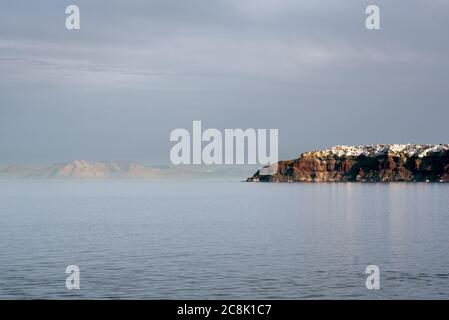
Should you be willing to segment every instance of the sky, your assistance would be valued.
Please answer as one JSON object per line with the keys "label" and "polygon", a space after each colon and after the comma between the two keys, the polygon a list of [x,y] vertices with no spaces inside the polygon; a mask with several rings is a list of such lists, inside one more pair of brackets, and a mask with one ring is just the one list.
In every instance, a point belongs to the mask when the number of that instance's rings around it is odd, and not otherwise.
{"label": "sky", "polygon": [[[279,128],[279,158],[291,159],[306,151],[341,145],[389,143],[449,143],[448,119],[449,77],[449,2],[445,0],[416,1],[346,0],[311,1],[277,0],[208,0],[46,1],[1,0],[0,5],[0,164],[61,162],[76,159],[99,160],[128,160],[154,164],[169,164],[170,132],[177,128],[191,129],[193,120],[201,120],[204,128]],[[80,6],[81,29],[69,31],[65,27],[65,7],[72,4]],[[372,3],[380,7],[380,30],[367,30],[365,8]]]}

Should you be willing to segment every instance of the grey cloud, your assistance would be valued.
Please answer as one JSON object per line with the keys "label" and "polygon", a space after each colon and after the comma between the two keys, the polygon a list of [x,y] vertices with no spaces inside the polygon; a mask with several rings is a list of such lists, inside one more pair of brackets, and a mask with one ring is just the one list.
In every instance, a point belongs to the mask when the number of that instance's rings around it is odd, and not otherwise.
{"label": "grey cloud", "polygon": [[[81,9],[81,30],[72,32],[64,29],[64,9],[71,1],[18,1],[3,1],[0,6],[0,149],[3,155],[1,162],[63,160],[73,158],[137,158],[155,162],[166,162],[168,158],[168,134],[172,128],[190,126],[192,120],[203,120],[206,125],[220,128],[243,127],[280,128],[281,157],[290,158],[307,149],[333,145],[390,142],[447,142],[448,135],[440,129],[448,115],[449,45],[446,40],[449,23],[448,3],[444,1],[375,1],[381,8],[381,31],[370,32],[364,28],[364,8],[373,1],[218,0],[162,1],[76,1]],[[423,112],[431,119],[423,122]]]}

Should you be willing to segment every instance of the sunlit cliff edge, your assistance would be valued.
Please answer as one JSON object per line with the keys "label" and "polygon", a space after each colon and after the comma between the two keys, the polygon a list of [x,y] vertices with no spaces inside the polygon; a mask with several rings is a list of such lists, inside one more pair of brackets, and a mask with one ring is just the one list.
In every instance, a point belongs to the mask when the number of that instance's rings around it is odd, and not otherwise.
{"label": "sunlit cliff edge", "polygon": [[350,146],[336,146],[326,150],[312,151],[303,153],[296,159],[285,161],[278,161],[276,170],[270,175],[265,173],[263,169],[259,170],[252,176],[247,179],[248,182],[449,182],[449,144],[418,145],[414,144],[380,144],[378,145]]}

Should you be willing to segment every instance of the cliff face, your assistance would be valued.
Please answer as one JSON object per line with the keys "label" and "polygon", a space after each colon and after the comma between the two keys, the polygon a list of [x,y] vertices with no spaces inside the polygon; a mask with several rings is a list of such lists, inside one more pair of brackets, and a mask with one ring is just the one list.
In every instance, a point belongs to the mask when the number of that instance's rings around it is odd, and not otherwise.
{"label": "cliff face", "polygon": [[246,181],[251,182],[350,182],[418,182],[422,181],[439,182],[449,182],[449,144],[441,144],[439,145],[376,145],[352,147],[344,146],[338,146],[327,150],[307,152],[302,154],[299,158],[287,161],[279,161],[277,169],[273,175],[263,175],[260,170]]}

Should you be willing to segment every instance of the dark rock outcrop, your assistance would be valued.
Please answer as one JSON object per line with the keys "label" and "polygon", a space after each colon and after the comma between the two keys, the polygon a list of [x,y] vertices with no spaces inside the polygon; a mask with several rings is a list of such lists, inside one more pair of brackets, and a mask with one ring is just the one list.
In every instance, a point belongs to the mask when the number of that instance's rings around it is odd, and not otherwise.
{"label": "dark rock outcrop", "polygon": [[272,174],[266,174],[266,168],[258,171],[246,181],[250,182],[383,182],[449,182],[449,145],[444,143],[439,145],[374,145],[353,147],[343,146],[338,146],[327,150],[307,152],[302,154],[299,158],[287,161],[279,161],[276,168]]}

